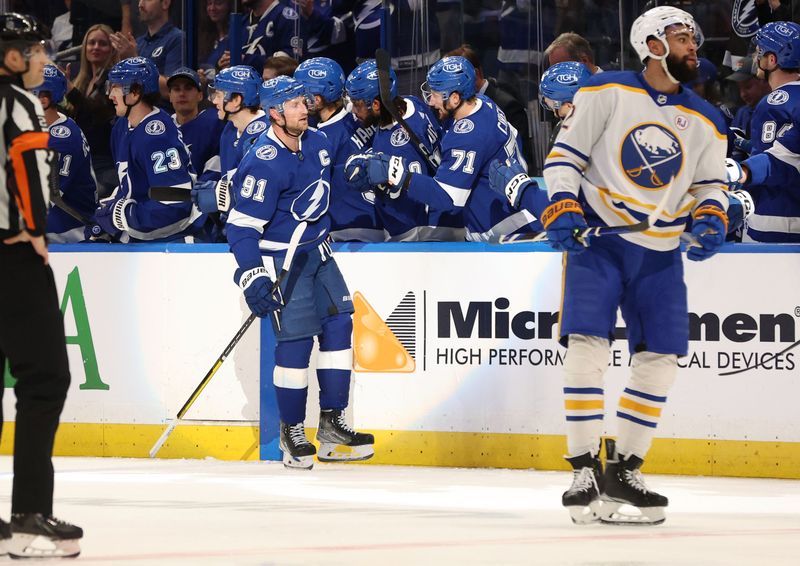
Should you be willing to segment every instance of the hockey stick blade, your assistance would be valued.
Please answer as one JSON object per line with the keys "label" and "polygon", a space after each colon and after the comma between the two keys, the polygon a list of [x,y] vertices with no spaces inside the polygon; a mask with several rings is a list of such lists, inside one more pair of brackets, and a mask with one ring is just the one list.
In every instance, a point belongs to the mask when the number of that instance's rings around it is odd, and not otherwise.
{"label": "hockey stick blade", "polygon": [[380,97],[383,106],[385,107],[392,117],[405,131],[418,152],[434,170],[438,168],[441,160],[438,154],[431,152],[420,139],[404,119],[398,110],[391,95],[391,82],[389,70],[391,66],[391,58],[389,52],[384,49],[377,49],[375,55],[379,84]]}
{"label": "hockey stick blade", "polygon": [[[163,446],[178,424],[182,423],[183,418],[188,411],[217,372],[225,360],[230,354],[255,320],[256,316],[252,312],[247,318],[234,336],[179,411],[175,419],[162,434],[149,452],[149,457],[154,458]],[[289,272],[294,256],[308,222],[302,221],[295,228],[289,242],[283,266],[272,287],[272,292],[275,293]]]}
{"label": "hockey stick blade", "polygon": [[149,189],[149,198],[153,200],[161,201],[186,202],[191,200],[191,190],[189,189],[169,186],[154,186]]}

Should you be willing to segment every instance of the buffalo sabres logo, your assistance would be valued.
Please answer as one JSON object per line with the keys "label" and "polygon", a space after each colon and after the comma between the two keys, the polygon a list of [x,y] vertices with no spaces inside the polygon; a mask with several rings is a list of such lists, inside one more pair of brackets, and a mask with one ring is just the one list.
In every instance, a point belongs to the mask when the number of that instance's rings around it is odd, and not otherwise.
{"label": "buffalo sabres logo", "polygon": [[150,135],[158,135],[163,134],[166,130],[165,124],[159,120],[151,120],[145,127],[145,132]]}
{"label": "buffalo sabres logo", "polygon": [[453,127],[453,131],[458,134],[465,134],[471,132],[474,128],[474,124],[469,118],[465,118],[458,121]]}
{"label": "buffalo sabres logo", "polygon": [[733,5],[731,19],[732,26],[736,34],[741,37],[749,37],[755,34],[759,28],[759,23],[756,8],[756,0],[735,0]]}
{"label": "buffalo sabres logo", "polygon": [[780,89],[772,92],[767,98],[767,103],[770,105],[780,105],[784,103],[789,99],[789,94],[784,90]]}
{"label": "buffalo sabres logo", "polygon": [[661,188],[669,182],[671,178],[676,177],[683,164],[683,149],[677,135],[665,126],[655,123],[645,123],[636,126],[626,134],[622,142],[620,153],[620,159],[623,170],[630,181],[641,188],[649,190],[656,190]]}
{"label": "buffalo sabres logo", "polygon": [[296,197],[291,206],[291,211],[296,220],[315,221],[322,217],[328,209],[329,203],[330,187],[330,183],[321,178],[310,184]]}
{"label": "buffalo sabres logo", "polygon": [[249,124],[246,129],[247,133],[252,135],[256,134],[265,130],[267,126],[265,122],[258,120],[260,121],[255,121]]}
{"label": "buffalo sabres logo", "polygon": [[66,138],[70,136],[71,132],[70,128],[61,125],[51,127],[49,132],[51,136],[58,138]]}
{"label": "buffalo sabres logo", "polygon": [[408,143],[410,138],[408,134],[405,130],[401,128],[397,128],[392,134],[390,139],[391,145],[396,147],[400,147]]}
{"label": "buffalo sabres logo", "polygon": [[258,148],[255,153],[256,157],[263,160],[270,160],[274,159],[277,155],[277,150],[275,146],[271,145],[265,145]]}
{"label": "buffalo sabres logo", "polygon": [[159,46],[153,51],[151,57],[154,58],[159,57],[163,52],[164,48],[163,46]]}

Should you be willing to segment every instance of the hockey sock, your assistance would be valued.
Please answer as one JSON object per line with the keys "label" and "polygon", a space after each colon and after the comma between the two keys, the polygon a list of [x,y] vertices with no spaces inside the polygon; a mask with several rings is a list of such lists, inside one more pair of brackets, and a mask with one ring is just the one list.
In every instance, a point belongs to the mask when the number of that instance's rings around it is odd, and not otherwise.
{"label": "hockey sock", "polygon": [[320,349],[317,361],[317,374],[320,390],[319,402],[321,410],[327,410],[333,409],[342,410],[348,406],[352,363],[352,355],[351,338],[353,326],[351,316],[346,313],[340,313],[326,318],[322,320],[323,331],[319,339],[320,343]]}
{"label": "hockey sock", "polygon": [[312,337],[299,340],[280,342],[276,345],[275,355],[276,363],[273,374],[273,382],[275,386],[278,409],[281,421],[290,425],[296,424],[304,421],[306,414],[306,404],[308,388],[308,368],[313,341]]}
{"label": "hockey sock", "polygon": [[667,393],[674,381],[677,373],[677,356],[673,354],[659,354],[647,352],[633,354],[631,366],[631,377],[620,399],[617,413],[618,429],[617,450],[620,455],[626,456],[631,454],[644,459],[649,449],[667,397]]}
{"label": "hockey sock", "polygon": [[610,347],[606,338],[576,334],[571,334],[565,361],[564,372],[565,380],[564,393],[567,430],[568,454],[573,457],[588,453],[596,456],[603,428],[604,404],[603,376],[607,367]]}

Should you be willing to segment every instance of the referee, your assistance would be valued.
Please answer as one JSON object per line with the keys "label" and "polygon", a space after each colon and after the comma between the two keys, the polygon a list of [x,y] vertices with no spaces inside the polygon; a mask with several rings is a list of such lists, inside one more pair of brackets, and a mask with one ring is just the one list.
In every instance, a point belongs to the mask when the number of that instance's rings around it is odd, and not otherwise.
{"label": "referee", "polygon": [[47,146],[49,137],[39,100],[25,90],[42,84],[44,66],[49,62],[43,44],[48,34],[33,18],[14,13],[0,14],[0,182],[0,338],[0,368],[8,360],[12,374],[17,379],[11,524],[0,522],[0,540],[14,558],[76,556],[79,552],[78,540],[82,537],[82,529],[52,517],[54,474],[51,460],[54,438],[70,381],[63,322],[44,236],[51,168],[58,162]]}

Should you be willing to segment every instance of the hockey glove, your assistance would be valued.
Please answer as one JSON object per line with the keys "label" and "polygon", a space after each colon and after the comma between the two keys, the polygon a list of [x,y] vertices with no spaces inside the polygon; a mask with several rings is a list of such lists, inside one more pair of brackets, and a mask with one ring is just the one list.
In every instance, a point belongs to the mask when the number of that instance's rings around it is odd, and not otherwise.
{"label": "hockey glove", "polygon": [[751,140],[747,139],[745,132],[741,128],[732,127],[728,129],[732,135],[733,139],[733,144],[735,148],[749,155],[752,149],[752,144]]}
{"label": "hockey glove", "polygon": [[366,192],[372,189],[367,178],[366,162],[370,158],[370,154],[354,154],[349,157],[345,163],[345,167],[344,171],[346,180],[351,187],[361,192]]}
{"label": "hockey glove", "polygon": [[726,164],[727,184],[731,190],[736,190],[741,188],[746,179],[745,173],[740,163],[730,158],[726,158]]}
{"label": "hockey glove", "polygon": [[95,222],[103,231],[114,239],[118,239],[124,231],[128,229],[126,210],[129,206],[135,205],[135,201],[123,198],[110,201],[97,209],[95,216]]}
{"label": "hockey glove", "polygon": [[218,181],[207,181],[196,183],[191,190],[191,197],[192,201],[201,212],[208,214],[218,212],[227,212],[230,207],[230,199],[227,179],[222,179]]}
{"label": "hockey glove", "polygon": [[547,233],[548,242],[555,250],[577,253],[581,253],[589,244],[588,238],[578,238],[579,232],[587,227],[582,208],[570,193],[561,192],[553,195],[552,202],[542,213],[541,221]]}
{"label": "hockey glove", "polygon": [[727,214],[728,218],[728,233],[733,233],[741,229],[744,225],[746,220],[754,211],[754,202],[751,195],[747,191],[741,190],[736,190],[727,192],[729,203]]}
{"label": "hockey glove", "polygon": [[513,209],[519,209],[523,194],[528,187],[532,184],[536,185],[535,181],[530,178],[520,163],[515,160],[503,162],[499,160],[495,160],[490,164],[489,175],[489,182],[491,189],[507,198]]}
{"label": "hockey glove", "polygon": [[369,156],[371,157],[365,163],[367,174],[368,183],[388,196],[393,199],[399,197],[403,190],[407,188],[411,178],[411,174],[408,168],[408,164],[404,158],[397,156],[390,156],[380,153]]}
{"label": "hockey glove", "polygon": [[282,294],[278,287],[273,294],[273,283],[267,274],[266,268],[262,266],[245,271],[240,268],[236,271],[235,278],[238,284],[242,289],[248,306],[253,314],[259,317],[268,317],[273,311],[280,310],[284,305]]}
{"label": "hockey glove", "polygon": [[686,257],[693,261],[704,261],[717,253],[723,244],[727,233],[728,217],[722,209],[714,205],[704,205],[697,208],[693,216],[692,234],[696,242],[689,246]]}

